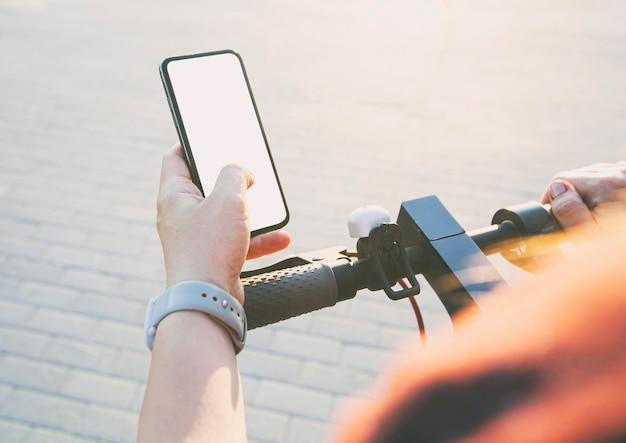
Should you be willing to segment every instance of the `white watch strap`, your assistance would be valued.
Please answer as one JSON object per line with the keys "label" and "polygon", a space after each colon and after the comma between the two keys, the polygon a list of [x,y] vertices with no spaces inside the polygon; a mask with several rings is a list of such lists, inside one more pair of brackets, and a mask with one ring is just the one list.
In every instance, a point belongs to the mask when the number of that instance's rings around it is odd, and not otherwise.
{"label": "white watch strap", "polygon": [[237,354],[244,348],[247,332],[247,322],[243,306],[233,297],[225,291],[215,285],[201,281],[186,281],[173,285],[162,294],[149,300],[144,329],[144,340],[148,348],[152,351],[157,328],[161,320],[171,313],[182,310],[192,310],[204,312],[210,316],[227,330],[233,342]]}

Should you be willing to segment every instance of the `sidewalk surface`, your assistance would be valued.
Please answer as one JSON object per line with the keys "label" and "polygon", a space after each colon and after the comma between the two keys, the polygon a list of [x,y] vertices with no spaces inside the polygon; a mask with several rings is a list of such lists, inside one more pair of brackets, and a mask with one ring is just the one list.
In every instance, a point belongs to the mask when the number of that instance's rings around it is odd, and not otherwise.
{"label": "sidewalk surface", "polygon": [[[0,293],[0,442],[133,442],[150,358],[141,340],[146,300],[164,289],[164,269],[155,224],[155,204],[161,156],[177,139],[158,75],[158,62],[168,56],[232,47],[243,56],[290,208],[293,243],[288,254],[341,244],[354,247],[346,228],[346,215],[363,204],[383,204],[395,219],[401,201],[436,193],[466,229],[486,226],[497,208],[539,198],[551,175],[562,169],[626,158],[626,2],[454,0],[302,2],[284,1],[225,2],[144,0],[99,2],[78,0],[0,0]],[[415,321],[408,302],[392,302],[381,293],[363,293],[339,306],[251,332],[248,345],[240,357],[251,442],[319,442],[328,434],[350,397],[372,383],[398,343],[415,334]],[[426,287],[421,300],[433,347],[449,334],[450,325],[435,297]]]}

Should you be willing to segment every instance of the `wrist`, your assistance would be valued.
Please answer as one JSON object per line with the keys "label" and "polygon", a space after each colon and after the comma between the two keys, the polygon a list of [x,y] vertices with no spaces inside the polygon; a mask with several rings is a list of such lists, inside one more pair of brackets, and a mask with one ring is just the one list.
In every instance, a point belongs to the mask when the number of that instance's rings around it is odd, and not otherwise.
{"label": "wrist", "polygon": [[210,349],[212,353],[226,355],[235,354],[231,339],[225,328],[211,317],[203,312],[187,310],[173,312],[160,322],[158,334],[155,338],[153,352],[159,352],[158,349],[166,349],[168,354],[172,354],[172,349],[177,349],[177,353],[195,352],[201,349]]}
{"label": "wrist", "polygon": [[224,277],[222,273],[208,272],[205,270],[195,269],[191,266],[180,266],[176,268],[170,267],[166,267],[166,280],[165,285],[167,289],[179,283],[190,281],[203,281],[214,285],[225,291],[234,297],[239,303],[243,304],[244,299],[242,286],[237,275],[233,282],[232,280]]}
{"label": "wrist", "polygon": [[242,306],[244,302],[244,290],[238,278],[235,284],[227,284],[225,281],[209,277],[192,277],[177,276],[170,278],[166,276],[166,288],[169,288],[177,284],[189,281],[201,281],[212,284],[228,293],[238,301]]}
{"label": "wrist", "polygon": [[184,273],[168,274],[166,277],[165,285],[167,289],[179,283],[190,281],[201,281],[206,282],[212,284],[231,294],[230,287],[223,279],[214,278],[208,275],[203,275],[200,273],[195,273],[188,272]]}

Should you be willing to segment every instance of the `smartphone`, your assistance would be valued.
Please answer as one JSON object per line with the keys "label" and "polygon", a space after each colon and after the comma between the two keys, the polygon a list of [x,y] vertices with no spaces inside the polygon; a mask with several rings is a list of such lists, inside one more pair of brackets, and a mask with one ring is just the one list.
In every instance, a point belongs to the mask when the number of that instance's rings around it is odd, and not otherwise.
{"label": "smartphone", "polygon": [[250,219],[251,236],[281,228],[288,223],[289,214],[284,196],[242,60],[239,54],[231,50],[166,58],[160,65],[161,76],[180,141],[183,147],[192,179],[204,195],[210,193],[222,168],[231,162],[242,165],[253,173],[256,181],[246,194]]}

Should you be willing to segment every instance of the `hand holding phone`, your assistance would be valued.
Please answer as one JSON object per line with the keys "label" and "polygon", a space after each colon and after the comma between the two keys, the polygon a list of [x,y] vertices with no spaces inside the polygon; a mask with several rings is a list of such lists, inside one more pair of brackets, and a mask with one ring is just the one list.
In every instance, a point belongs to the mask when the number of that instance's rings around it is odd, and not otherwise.
{"label": "hand holding phone", "polygon": [[288,222],[289,214],[282,190],[241,57],[232,50],[214,52],[167,58],[161,63],[160,72],[170,107],[193,181],[204,194],[211,190],[223,166],[232,163],[240,164],[252,172],[255,178],[254,185],[248,190],[247,197],[251,236],[281,228]]}

